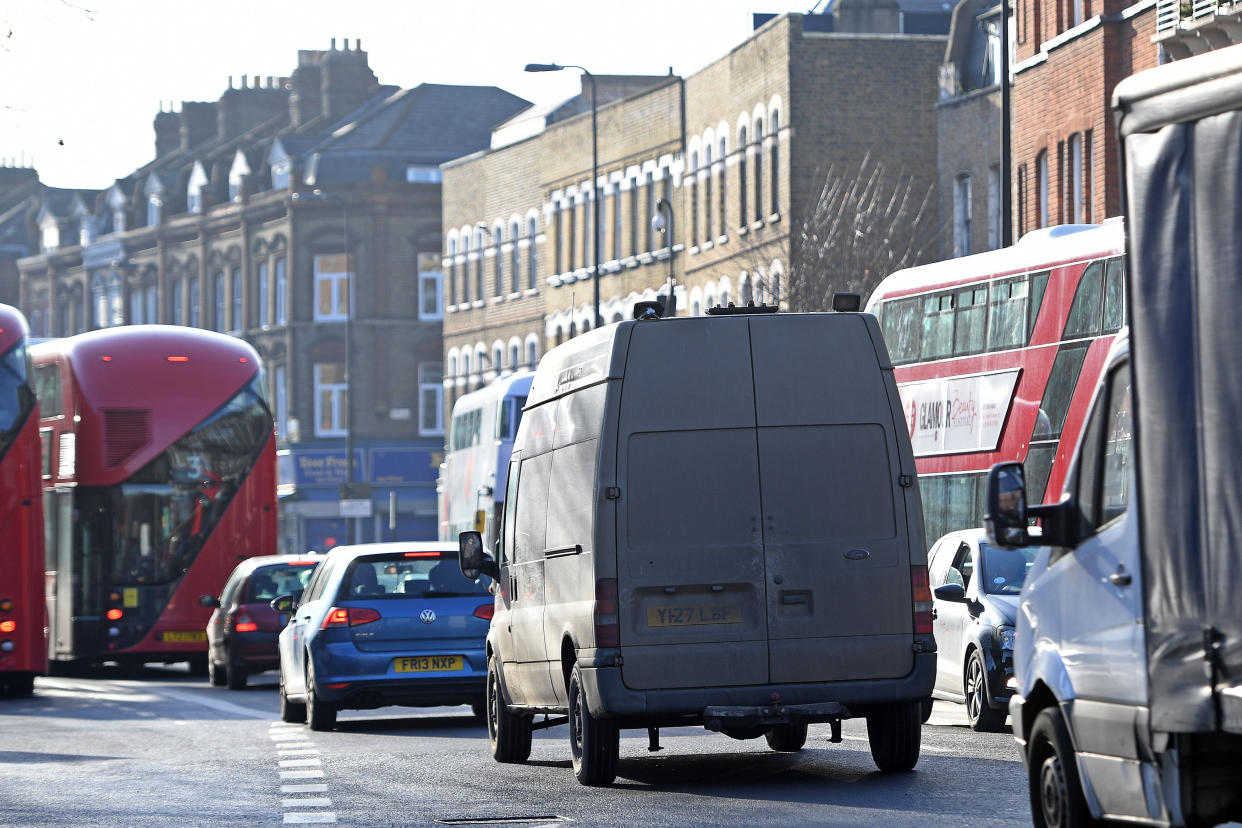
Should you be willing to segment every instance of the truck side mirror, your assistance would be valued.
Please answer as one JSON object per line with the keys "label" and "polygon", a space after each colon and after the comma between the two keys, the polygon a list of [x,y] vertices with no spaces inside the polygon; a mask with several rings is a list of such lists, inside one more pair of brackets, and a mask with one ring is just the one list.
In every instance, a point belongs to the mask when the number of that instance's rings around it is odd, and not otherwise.
{"label": "truck side mirror", "polygon": [[1032,545],[1028,530],[1028,515],[1023,464],[1016,462],[994,464],[989,474],[985,523],[989,540],[998,547],[1012,548]]}
{"label": "truck side mirror", "polygon": [[476,580],[480,574],[486,574],[494,580],[499,579],[499,569],[494,560],[483,551],[483,544],[480,532],[476,531],[467,531],[459,534],[459,566],[464,577],[472,581]]}

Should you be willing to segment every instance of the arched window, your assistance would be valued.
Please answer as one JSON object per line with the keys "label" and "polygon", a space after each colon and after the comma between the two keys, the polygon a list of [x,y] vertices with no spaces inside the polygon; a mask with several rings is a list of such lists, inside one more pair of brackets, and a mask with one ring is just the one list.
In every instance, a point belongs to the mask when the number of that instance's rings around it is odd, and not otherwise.
{"label": "arched window", "polygon": [[499,297],[504,294],[504,290],[502,272],[502,264],[503,258],[502,254],[503,226],[498,223],[492,228],[492,238],[494,251],[494,278],[495,296]]}
{"label": "arched window", "polygon": [[521,348],[520,343],[516,340],[512,340],[509,345],[509,358],[508,367],[510,371],[516,371],[520,363],[520,356]]}
{"label": "arched window", "polygon": [[475,249],[477,254],[475,272],[475,295],[476,301],[484,299],[485,295],[484,290],[484,279],[483,274],[484,256],[483,233],[482,229],[476,228],[475,235]]}
{"label": "arched window", "polygon": [[1046,150],[1039,152],[1036,161],[1036,174],[1038,225],[1041,228],[1049,226],[1049,189],[1048,154]]}
{"label": "arched window", "polygon": [[739,126],[737,146],[738,150],[739,190],[738,194],[739,200],[739,218],[740,226],[744,227],[747,222],[747,197],[749,182],[747,175],[747,155],[749,148],[747,141],[747,130],[745,125]]}
{"label": "arched window", "polygon": [[536,368],[538,360],[538,345],[537,338],[532,337],[527,340],[526,347],[526,362],[527,366],[531,371]]}
{"label": "arched window", "polygon": [[537,222],[535,217],[529,217],[527,224],[528,250],[528,283],[527,287],[532,290],[537,287],[537,253],[536,246]]}
{"label": "arched window", "polygon": [[520,248],[519,244],[520,230],[520,225],[518,221],[513,221],[510,226],[511,258],[511,293],[518,293],[520,289]]}
{"label": "arched window", "polygon": [[695,179],[698,167],[698,151],[691,151],[689,169],[684,180],[689,190],[688,194],[691,207],[689,241],[690,247],[698,246],[698,217],[699,213]]}
{"label": "arched window", "polygon": [[746,305],[753,301],[753,297],[751,281],[747,274],[743,273],[739,280],[739,300],[742,305]]}
{"label": "arched window", "polygon": [[763,200],[762,193],[763,177],[762,148],[763,126],[762,118],[756,118],[753,127],[754,149],[754,217],[756,221],[762,220],[763,214]]}
{"label": "arched window", "polygon": [[728,231],[727,214],[727,139],[722,135],[719,142],[719,165],[720,171],[718,195],[719,236],[726,236]]}
{"label": "arched window", "polygon": [[217,271],[213,277],[214,317],[214,330],[222,332],[225,330],[226,299],[225,292],[225,277],[223,271]]}
{"label": "arched window", "polygon": [[498,375],[502,371],[504,364],[504,351],[503,347],[500,343],[496,343],[493,347],[491,357],[491,368],[494,373]]}
{"label": "arched window", "polygon": [[770,161],[769,165],[771,213],[775,215],[780,213],[780,195],[779,178],[780,174],[779,155],[779,113],[775,110],[770,113],[769,119],[770,129]]}
{"label": "arched window", "polygon": [[462,233],[461,242],[463,257],[462,282],[461,302],[469,304],[470,300],[470,263],[471,239],[469,233]]}
{"label": "arched window", "polygon": [[189,306],[188,325],[192,327],[201,327],[202,323],[200,305],[200,298],[199,281],[198,277],[190,277],[187,284],[188,302]]}
{"label": "arched window", "polygon": [[91,324],[93,328],[103,328],[108,326],[108,300],[105,281],[102,275],[96,273],[91,282],[92,316]]}
{"label": "arched window", "polygon": [[452,306],[457,303],[457,269],[456,265],[457,243],[456,237],[450,236],[448,240],[447,270],[448,272],[448,305]]}
{"label": "arched window", "polygon": [[703,148],[703,165],[705,172],[704,179],[703,196],[704,242],[712,241],[713,231],[712,213],[713,201],[712,197],[714,172],[712,160],[712,148],[710,143]]}

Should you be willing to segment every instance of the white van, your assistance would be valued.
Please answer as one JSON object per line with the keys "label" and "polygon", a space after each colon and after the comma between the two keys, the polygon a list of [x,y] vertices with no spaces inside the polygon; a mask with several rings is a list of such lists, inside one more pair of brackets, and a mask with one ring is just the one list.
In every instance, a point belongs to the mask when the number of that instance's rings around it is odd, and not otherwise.
{"label": "white van", "polygon": [[716,309],[709,317],[630,320],[594,330],[550,351],[538,366],[512,455],[501,532],[494,559],[484,556],[478,533],[461,534],[462,570],[489,573],[499,584],[488,644],[489,737],[496,760],[517,763],[529,757],[533,713],[568,714],[575,773],[583,784],[609,784],[616,775],[619,728],[647,728],[657,750],[659,726],[701,725],[740,739],[764,736],[775,750],[800,750],[808,722],[831,722],[836,742],[841,719],[866,715],[874,760],[884,770],[908,770],[918,761],[921,701],[930,695],[935,669],[921,507],[911,446],[887,353],[874,316],[856,313],[788,315],[754,307]]}

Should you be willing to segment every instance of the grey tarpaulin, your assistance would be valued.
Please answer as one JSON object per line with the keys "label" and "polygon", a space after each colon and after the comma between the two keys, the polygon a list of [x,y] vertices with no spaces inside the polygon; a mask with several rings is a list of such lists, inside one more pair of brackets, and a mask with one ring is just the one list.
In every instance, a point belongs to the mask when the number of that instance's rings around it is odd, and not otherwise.
{"label": "grey tarpaulin", "polygon": [[1136,418],[1137,457],[1151,728],[1159,732],[1192,732],[1219,729],[1242,733],[1242,203],[1242,46],[1235,46],[1142,73],[1119,84],[1114,97],[1125,172],[1129,261],[1128,286]]}

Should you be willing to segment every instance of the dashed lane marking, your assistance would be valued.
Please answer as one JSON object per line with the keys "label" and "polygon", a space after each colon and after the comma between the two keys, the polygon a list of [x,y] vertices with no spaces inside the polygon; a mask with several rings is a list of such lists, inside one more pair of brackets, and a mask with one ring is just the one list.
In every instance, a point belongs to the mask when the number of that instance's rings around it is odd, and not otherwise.
{"label": "dashed lane marking", "polygon": [[280,789],[281,793],[287,794],[298,793],[326,793],[328,789],[327,784],[291,784],[289,785],[282,785]]}
{"label": "dashed lane marking", "polygon": [[331,807],[333,801],[329,798],[323,797],[307,797],[305,798],[296,798],[282,799],[282,807],[289,808],[307,807],[308,808]]}
{"label": "dashed lane marking", "polygon": [[323,778],[324,774],[322,770],[287,770],[278,772],[281,779],[300,779]]}
{"label": "dashed lane marking", "polygon": [[[278,770],[280,780],[320,779],[324,777],[319,751],[309,739],[303,726],[291,723],[271,723],[269,730],[269,736],[277,750]],[[302,796],[281,798],[284,824],[337,823],[335,811],[325,810],[332,807],[332,800],[326,796]],[[279,789],[282,794],[327,794],[328,784],[318,783],[282,784]]]}
{"label": "dashed lane marking", "polygon": [[284,817],[284,823],[288,824],[295,823],[334,823],[337,821],[335,813],[331,812],[309,812],[305,813],[295,812],[285,812]]}
{"label": "dashed lane marking", "polygon": [[297,759],[281,759],[278,763],[281,768],[316,767],[321,766],[321,760],[318,758],[301,758]]}

